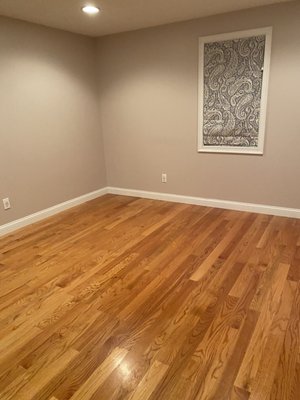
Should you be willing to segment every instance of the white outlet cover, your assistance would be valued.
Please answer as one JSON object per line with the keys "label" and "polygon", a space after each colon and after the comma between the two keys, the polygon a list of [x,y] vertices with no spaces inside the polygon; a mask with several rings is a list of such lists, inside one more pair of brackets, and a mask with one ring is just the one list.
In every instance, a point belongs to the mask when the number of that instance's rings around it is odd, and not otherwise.
{"label": "white outlet cover", "polygon": [[167,174],[166,173],[162,173],[162,183],[166,183],[167,181]]}
{"label": "white outlet cover", "polygon": [[3,205],[5,210],[7,210],[11,208],[10,202],[9,198],[5,198],[4,200],[3,198]]}

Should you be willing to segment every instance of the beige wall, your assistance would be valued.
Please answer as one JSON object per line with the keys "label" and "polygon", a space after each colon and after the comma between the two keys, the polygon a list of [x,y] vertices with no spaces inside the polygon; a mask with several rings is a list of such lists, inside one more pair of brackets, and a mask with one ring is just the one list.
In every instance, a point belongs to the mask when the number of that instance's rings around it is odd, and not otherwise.
{"label": "beige wall", "polygon": [[[299,116],[300,98],[300,2],[255,9],[138,31],[104,37],[98,40],[98,69],[100,84],[101,116],[107,164],[108,184],[114,186],[212,198],[300,208],[300,120]],[[260,27],[273,25],[273,43],[272,47],[265,154],[261,156],[197,153],[197,78],[198,36]],[[162,171],[168,173],[168,184],[160,183]]]}
{"label": "beige wall", "polygon": [[[0,225],[64,201],[100,188],[106,185],[105,170],[99,119],[96,77],[96,41],[85,37],[0,17],[0,201]],[[8,211],[3,210],[1,199],[8,196],[11,198],[12,209]]]}
{"label": "beige wall", "polygon": [[[0,225],[102,187],[107,185],[101,129],[103,130],[108,185],[120,187],[300,208],[300,121],[298,117],[300,101],[299,73],[300,67],[300,2],[278,5],[100,38],[96,49],[96,40],[85,37],[0,17],[0,198],[11,197],[12,209],[5,212],[0,203]],[[265,154],[260,156],[197,153],[197,78],[198,36],[273,25],[273,39]],[[168,183],[161,184],[161,172],[168,173]],[[99,112],[99,98],[101,109],[101,122]]]}

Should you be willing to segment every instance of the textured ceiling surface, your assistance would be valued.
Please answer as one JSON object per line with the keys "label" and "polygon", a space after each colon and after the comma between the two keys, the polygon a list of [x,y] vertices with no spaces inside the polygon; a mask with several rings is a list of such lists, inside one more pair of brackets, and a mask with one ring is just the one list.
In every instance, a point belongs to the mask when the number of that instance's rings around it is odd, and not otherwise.
{"label": "textured ceiling surface", "polygon": [[[93,0],[89,1],[79,0],[0,0],[0,15],[6,16],[40,24],[47,26],[92,36],[99,36],[169,23],[238,10],[259,6],[288,1],[291,0]],[[102,12],[94,16],[89,16],[82,13],[81,7],[88,4],[95,5],[101,8]]]}

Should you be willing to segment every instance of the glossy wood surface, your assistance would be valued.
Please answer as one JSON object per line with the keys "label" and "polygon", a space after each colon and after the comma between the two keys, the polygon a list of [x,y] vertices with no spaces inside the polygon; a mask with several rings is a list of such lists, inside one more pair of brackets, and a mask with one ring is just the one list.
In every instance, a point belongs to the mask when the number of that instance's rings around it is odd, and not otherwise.
{"label": "glossy wood surface", "polygon": [[300,220],[112,195],[107,195],[0,239],[0,400],[7,400],[118,400],[182,400],[186,399],[237,400],[300,400]]}

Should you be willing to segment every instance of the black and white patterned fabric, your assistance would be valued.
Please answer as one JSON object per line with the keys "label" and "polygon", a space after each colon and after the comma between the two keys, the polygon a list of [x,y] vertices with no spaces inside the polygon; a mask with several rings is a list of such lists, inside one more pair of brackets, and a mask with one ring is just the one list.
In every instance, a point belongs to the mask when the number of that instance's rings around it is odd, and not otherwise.
{"label": "black and white patterned fabric", "polygon": [[238,39],[207,43],[204,44],[204,73],[203,116],[203,144],[209,146],[225,146],[258,147],[258,141],[261,98],[265,45],[265,35]]}

